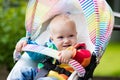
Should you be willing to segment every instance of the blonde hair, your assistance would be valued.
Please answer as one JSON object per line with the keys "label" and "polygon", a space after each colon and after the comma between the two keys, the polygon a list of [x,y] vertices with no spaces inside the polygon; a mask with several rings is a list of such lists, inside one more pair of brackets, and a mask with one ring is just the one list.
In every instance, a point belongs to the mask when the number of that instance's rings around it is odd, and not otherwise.
{"label": "blonde hair", "polygon": [[55,15],[51,20],[49,24],[49,31],[52,32],[52,30],[54,26],[53,27],[54,24],[59,22],[60,24],[64,24],[68,22],[73,22],[75,25],[75,22],[70,18],[71,14],[57,14],[59,15]]}

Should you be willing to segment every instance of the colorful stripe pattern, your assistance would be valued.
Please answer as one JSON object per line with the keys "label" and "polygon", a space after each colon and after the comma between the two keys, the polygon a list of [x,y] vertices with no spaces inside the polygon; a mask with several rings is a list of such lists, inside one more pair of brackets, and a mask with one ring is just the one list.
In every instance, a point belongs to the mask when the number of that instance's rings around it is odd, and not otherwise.
{"label": "colorful stripe pattern", "polygon": [[86,71],[85,70],[83,66],[81,65],[79,64],[81,63],[76,62],[78,61],[72,60],[70,62],[69,60],[69,65],[72,66],[75,71],[77,71],[77,72],[79,76],[79,77],[83,77],[84,76]]}
{"label": "colorful stripe pattern", "polygon": [[111,9],[107,3],[106,4],[105,0],[79,0],[80,2],[80,4],[82,8],[88,24],[89,33],[91,40],[95,46],[95,50],[94,51],[95,53],[98,57],[99,58],[102,56],[107,44],[108,44],[112,31],[113,27],[113,21],[114,23],[113,19],[114,20]]}

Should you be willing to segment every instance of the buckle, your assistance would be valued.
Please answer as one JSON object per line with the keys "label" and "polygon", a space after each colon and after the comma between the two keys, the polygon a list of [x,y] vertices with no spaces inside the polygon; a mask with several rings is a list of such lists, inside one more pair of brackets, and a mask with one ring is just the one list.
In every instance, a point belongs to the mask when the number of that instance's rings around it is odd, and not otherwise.
{"label": "buckle", "polygon": [[55,71],[59,73],[60,73],[61,69],[60,67],[56,66],[54,70]]}
{"label": "buckle", "polygon": [[50,63],[45,63],[43,68],[49,70],[54,70],[56,66],[54,64]]}
{"label": "buckle", "polygon": [[61,67],[60,74],[64,74],[66,71],[63,67],[62,69]]}

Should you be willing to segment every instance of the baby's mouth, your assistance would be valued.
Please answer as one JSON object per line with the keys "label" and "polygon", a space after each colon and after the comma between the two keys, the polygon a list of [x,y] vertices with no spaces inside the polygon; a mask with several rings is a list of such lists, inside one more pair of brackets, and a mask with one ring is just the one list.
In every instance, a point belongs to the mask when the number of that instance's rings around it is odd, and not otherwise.
{"label": "baby's mouth", "polygon": [[70,45],[63,45],[63,47],[68,47],[72,45]]}

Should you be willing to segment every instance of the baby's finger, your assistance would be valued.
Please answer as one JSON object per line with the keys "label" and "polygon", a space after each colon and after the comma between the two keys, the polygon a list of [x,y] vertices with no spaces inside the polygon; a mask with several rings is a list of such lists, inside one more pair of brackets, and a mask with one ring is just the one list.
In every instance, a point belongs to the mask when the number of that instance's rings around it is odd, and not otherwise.
{"label": "baby's finger", "polygon": [[62,63],[68,64],[69,60],[63,59],[62,58]]}
{"label": "baby's finger", "polygon": [[67,63],[70,61],[63,58],[60,58],[60,62],[63,63],[67,64]]}
{"label": "baby's finger", "polygon": [[65,60],[65,64],[68,64],[69,60]]}
{"label": "baby's finger", "polygon": [[23,42],[23,46],[24,48],[27,44],[27,42]]}
{"label": "baby's finger", "polygon": [[17,43],[15,48],[17,52],[21,52],[22,47],[23,45],[19,42]]}
{"label": "baby's finger", "polygon": [[21,52],[21,46],[18,46],[15,48],[17,52]]}
{"label": "baby's finger", "polygon": [[61,63],[63,63],[63,60],[61,56],[60,57],[58,61]]}

